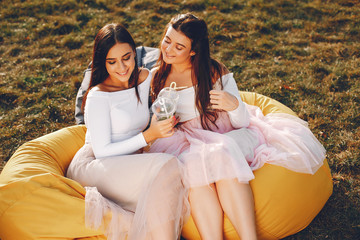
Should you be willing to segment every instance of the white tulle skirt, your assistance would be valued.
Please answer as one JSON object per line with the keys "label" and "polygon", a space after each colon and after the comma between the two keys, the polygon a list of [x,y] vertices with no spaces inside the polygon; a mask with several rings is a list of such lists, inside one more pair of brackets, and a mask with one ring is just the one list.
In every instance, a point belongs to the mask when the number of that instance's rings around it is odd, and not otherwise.
{"label": "white tulle skirt", "polygon": [[176,156],[183,162],[190,187],[194,187],[206,185],[225,179],[237,178],[239,182],[247,182],[254,178],[252,171],[260,168],[266,163],[281,166],[296,172],[314,174],[321,166],[325,157],[325,150],[309,129],[306,122],[297,117],[287,114],[269,114],[264,116],[258,107],[247,105],[248,110],[250,114],[250,124],[247,128],[233,129],[227,112],[219,112],[219,116],[216,123],[218,128],[213,127],[212,131],[202,129],[199,117],[186,122],[178,126],[173,136],[168,138],[158,139],[152,144],[149,151],[154,153],[159,152],[168,153]]}
{"label": "white tulle skirt", "polygon": [[130,240],[149,239],[157,239],[161,236],[170,236],[169,239],[179,239],[182,225],[189,214],[189,206],[187,198],[187,190],[183,181],[183,168],[177,158],[171,155],[159,153],[129,155],[95,159],[92,149],[89,144],[85,144],[76,154],[67,171],[67,177],[74,179],[84,186],[86,190],[85,203],[85,222],[87,226],[96,229],[101,229],[109,240],[126,239]]}
{"label": "white tulle skirt", "polygon": [[250,114],[250,124],[249,129],[256,132],[260,143],[254,150],[254,159],[249,159],[249,163],[252,169],[255,170],[261,167],[266,163],[281,166],[293,171],[302,173],[313,174],[321,167],[326,156],[326,150],[316,138],[309,128],[307,122],[293,115],[282,113],[271,113],[264,116],[260,108],[255,106],[247,105],[248,110]]}

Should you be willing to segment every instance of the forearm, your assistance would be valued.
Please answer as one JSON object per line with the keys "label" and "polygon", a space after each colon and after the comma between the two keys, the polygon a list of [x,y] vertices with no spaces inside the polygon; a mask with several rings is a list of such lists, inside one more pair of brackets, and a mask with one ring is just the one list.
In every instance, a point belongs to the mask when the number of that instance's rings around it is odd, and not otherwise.
{"label": "forearm", "polygon": [[116,142],[110,142],[106,144],[100,139],[98,139],[92,142],[93,151],[96,158],[101,158],[122,155],[131,154],[135,152],[143,147],[145,147],[147,144],[142,133],[140,133],[128,139],[122,141]]}
{"label": "forearm", "polygon": [[250,121],[249,118],[250,116],[245,104],[241,99],[237,85],[235,79],[234,79],[232,74],[231,74],[224,76],[223,85],[223,90],[227,92],[233,96],[235,100],[233,100],[235,108],[229,111],[228,112],[232,126],[235,128],[247,127],[248,126]]}
{"label": "forearm", "polygon": [[237,98],[238,105],[237,108],[231,111],[228,111],[228,113],[232,126],[235,128],[247,127],[249,125],[250,121],[250,116],[245,104],[239,97],[239,99]]}

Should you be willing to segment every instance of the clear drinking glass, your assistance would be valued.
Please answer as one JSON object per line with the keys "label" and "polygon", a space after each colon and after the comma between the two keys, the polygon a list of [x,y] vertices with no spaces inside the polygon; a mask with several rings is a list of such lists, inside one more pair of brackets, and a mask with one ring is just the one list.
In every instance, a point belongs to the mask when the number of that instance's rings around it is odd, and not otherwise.
{"label": "clear drinking glass", "polygon": [[175,101],[169,98],[163,97],[158,97],[154,102],[151,107],[152,112],[156,115],[158,121],[164,120],[169,118],[173,116],[176,110],[176,105]]}
{"label": "clear drinking glass", "polygon": [[179,95],[176,89],[176,83],[174,82],[173,81],[170,85],[170,87],[166,87],[161,90],[158,95],[158,97],[161,97],[171,99],[177,104],[179,99]]}

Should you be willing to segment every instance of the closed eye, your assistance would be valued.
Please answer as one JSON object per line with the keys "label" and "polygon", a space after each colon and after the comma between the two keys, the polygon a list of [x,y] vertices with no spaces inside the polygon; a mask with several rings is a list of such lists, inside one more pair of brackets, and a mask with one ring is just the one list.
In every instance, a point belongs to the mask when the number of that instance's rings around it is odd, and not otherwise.
{"label": "closed eye", "polygon": [[131,52],[128,52],[128,53],[122,56],[122,59],[125,61],[129,60],[131,56]]}

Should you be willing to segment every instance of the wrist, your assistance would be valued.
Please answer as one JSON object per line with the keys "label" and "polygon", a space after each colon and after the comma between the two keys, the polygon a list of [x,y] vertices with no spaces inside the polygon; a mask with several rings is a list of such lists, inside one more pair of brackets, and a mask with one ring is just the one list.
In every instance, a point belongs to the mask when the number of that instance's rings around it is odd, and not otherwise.
{"label": "wrist", "polygon": [[238,100],[235,98],[237,100],[235,100],[228,104],[228,105],[227,109],[223,109],[226,110],[228,112],[230,112],[236,110],[238,108],[239,104]]}
{"label": "wrist", "polygon": [[237,109],[239,105],[239,101],[234,95],[233,98],[234,99],[233,102],[233,106],[231,111],[233,111]]}
{"label": "wrist", "polygon": [[143,135],[146,142],[147,144],[148,142],[148,144],[156,139],[156,137],[154,137],[154,135],[149,127],[147,130],[143,131]]}

